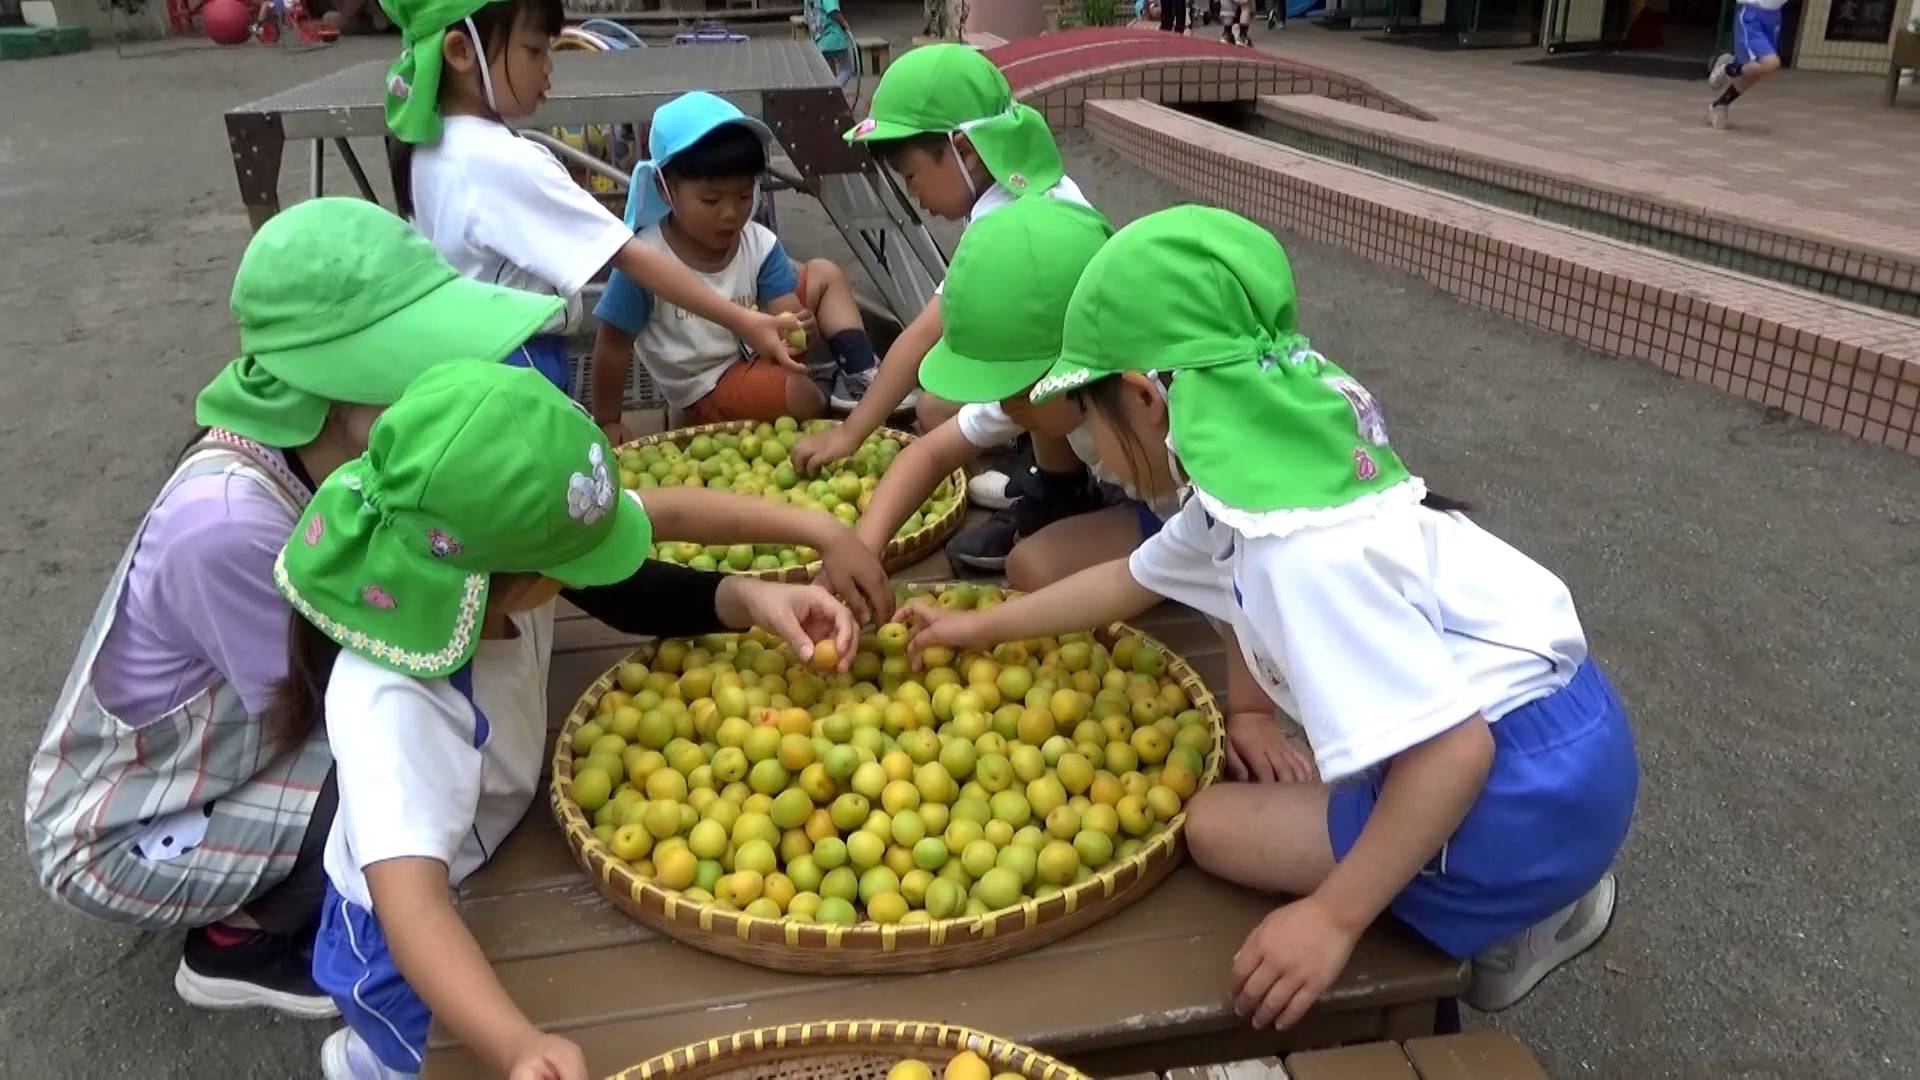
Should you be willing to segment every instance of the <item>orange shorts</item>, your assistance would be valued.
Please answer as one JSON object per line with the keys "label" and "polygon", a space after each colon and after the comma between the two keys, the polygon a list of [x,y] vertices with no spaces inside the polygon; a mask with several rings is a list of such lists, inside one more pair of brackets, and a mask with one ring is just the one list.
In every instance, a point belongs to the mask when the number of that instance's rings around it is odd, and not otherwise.
{"label": "orange shorts", "polygon": [[788,381],[794,375],[770,361],[742,359],[731,364],[711,391],[685,411],[688,424],[706,424],[738,420],[773,421],[789,413],[787,393]]}

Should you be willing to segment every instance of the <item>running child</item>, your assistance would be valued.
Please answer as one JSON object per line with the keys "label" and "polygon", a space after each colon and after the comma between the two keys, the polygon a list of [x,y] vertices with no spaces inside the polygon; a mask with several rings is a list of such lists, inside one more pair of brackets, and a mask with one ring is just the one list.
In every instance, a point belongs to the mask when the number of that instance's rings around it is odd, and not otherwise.
{"label": "running child", "polygon": [[564,337],[583,323],[583,288],[610,265],[692,313],[726,326],[757,351],[787,364],[791,317],[753,311],[716,292],[661,250],[640,244],[623,223],[576,183],[548,149],[515,133],[509,122],[530,116],[546,96],[551,69],[549,41],[565,24],[561,0],[381,0],[407,44],[387,74],[385,114],[392,136],[391,175],[398,208],[462,274],[480,281],[561,296],[567,306],[524,345],[517,362],[537,369],[566,391],[572,375]]}
{"label": "running child", "polygon": [[1762,80],[1778,71],[1783,66],[1778,48],[1786,0],[1738,0],[1732,25],[1734,52],[1718,55],[1710,68],[1709,86],[1719,94],[1709,105],[1708,120],[1712,127],[1722,130],[1728,126],[1730,105]]}
{"label": "running child", "polygon": [[[421,377],[373,424],[368,452],[322,482],[275,564],[275,583],[298,615],[289,640],[289,667],[268,718],[286,736],[312,727],[321,695],[340,799],[324,855],[328,886],[313,954],[313,977],[336,1001],[347,1026],[327,1039],[320,1056],[327,1080],[383,1080],[417,1074],[434,1015],[499,1074],[529,1079],[588,1080],[580,1050],[566,1039],[538,1031],[506,994],[450,901],[450,890],[487,861],[534,800],[548,743],[546,693],[555,598],[563,588],[601,586],[630,579],[644,559],[652,529],[639,499],[624,497],[608,474],[612,449],[587,415],[532,373],[492,364],[445,365]],[[817,587],[773,586],[718,617],[737,627],[760,622],[811,655],[810,641],[833,640],[850,656],[858,631],[851,613]],[[713,629],[714,615],[688,608],[683,617],[690,630]]]}
{"label": "running child", "polygon": [[830,69],[843,87],[850,79],[855,69],[852,31],[842,10],[840,0],[806,0],[803,4],[803,18],[813,42],[826,60]]}
{"label": "running child", "polygon": [[[1615,909],[1613,863],[1631,820],[1639,773],[1626,712],[1589,649],[1566,586],[1549,571],[1472,523],[1456,504],[1429,493],[1390,446],[1380,407],[1361,385],[1311,347],[1296,328],[1296,300],[1285,252],[1266,229],[1222,210],[1186,206],[1149,215],[1121,231],[1091,260],[1066,312],[1061,359],[1034,391],[1035,409],[1064,404],[1086,414],[1102,457],[1143,493],[1162,496],[1189,482],[1194,493],[1176,517],[1135,552],[988,611],[956,613],[916,603],[903,616],[918,625],[915,643],[968,649],[1123,620],[1173,598],[1232,626],[1245,661],[1269,696],[1305,728],[1323,783],[1217,784],[1189,804],[1187,837],[1198,864],[1244,885],[1292,897],[1251,932],[1232,965],[1234,1004],[1256,1026],[1295,1024],[1341,972],[1363,930],[1388,910],[1450,956],[1473,960],[1468,1003],[1487,1011],[1508,1007],[1604,933]],[[1198,284],[1171,294],[1154,288],[1169,279]]]}
{"label": "running child", "polygon": [[[1044,115],[1016,101],[1003,73],[979,49],[944,42],[911,49],[886,70],[874,92],[869,116],[846,135],[850,141],[866,146],[899,175],[912,196],[930,215],[973,224],[1031,194],[1088,206],[1084,193],[1067,175]],[[792,453],[796,468],[807,473],[851,453],[898,408],[918,386],[921,361],[942,334],[940,290],[898,338],[885,356],[866,396],[841,425],[801,440]],[[978,504],[1008,513],[1016,501],[1028,504],[1018,512],[1029,532],[1085,508],[1055,492],[1077,493],[1087,486],[1081,465],[1063,439],[1034,438],[1032,468],[980,474],[968,487]],[[966,567],[997,570],[1006,560],[1015,530],[999,519],[963,532],[947,545],[950,558]],[[957,412],[957,404],[922,393],[918,406],[920,429],[930,432]]]}
{"label": "running child", "polygon": [[865,392],[877,360],[845,275],[828,259],[793,264],[775,233],[752,219],[772,140],[770,129],[718,96],[695,90],[658,107],[649,130],[650,159],[635,166],[625,222],[639,244],[697,275],[706,286],[742,305],[816,321],[836,366],[817,381],[809,373],[752,355],[730,329],[654,297],[653,291],[616,269],[594,313],[599,322],[593,355],[591,400],[595,418],[617,443],[624,385],[636,343],[647,370],[673,407],[694,425],[733,420],[813,419],[825,414],[830,396],[852,401]]}

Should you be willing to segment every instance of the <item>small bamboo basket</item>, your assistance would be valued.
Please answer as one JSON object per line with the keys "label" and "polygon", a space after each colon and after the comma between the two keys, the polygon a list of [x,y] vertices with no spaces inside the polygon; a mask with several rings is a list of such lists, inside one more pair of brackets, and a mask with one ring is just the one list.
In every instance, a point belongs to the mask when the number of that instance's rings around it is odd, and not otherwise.
{"label": "small bamboo basket", "polygon": [[764,1028],[688,1045],[632,1066],[608,1080],[884,1080],[891,1068],[904,1057],[922,1060],[936,1072],[959,1053],[970,1050],[984,1060],[995,1076],[1012,1075],[1031,1080],[1089,1080],[1083,1074],[1039,1051],[981,1032],[953,1025],[881,1020],[819,1022]]}
{"label": "small bamboo basket", "polygon": [[[1030,899],[980,915],[949,918],[929,923],[832,925],[763,917],[696,901],[637,875],[600,840],[572,795],[573,739],[579,728],[595,716],[600,698],[616,686],[617,663],[586,689],[558,731],[551,758],[550,800],[569,847],[598,889],[613,903],[642,924],[702,950],[764,968],[804,974],[910,974],[970,967],[1028,952],[1102,922],[1143,896],[1173,872],[1184,853],[1185,808],[1135,853],[1044,899]],[[1106,646],[1131,635],[1161,651],[1169,673],[1213,730],[1197,790],[1202,790],[1220,777],[1224,753],[1224,714],[1194,668],[1156,639],[1120,622],[1095,633]],[[621,662],[649,663],[656,645],[648,641]],[[936,595],[943,585],[911,586],[909,595]]]}
{"label": "small bamboo basket", "polygon": [[[948,479],[956,497],[947,512],[910,534],[890,540],[881,554],[882,565],[890,573],[913,565],[941,547],[961,527],[968,505],[965,493],[967,480],[964,470],[955,470]],[[682,448],[698,436],[737,433],[758,427],[757,421],[731,421],[674,429],[633,440],[618,447],[616,453],[669,443]],[[779,582],[802,583],[812,581],[823,565],[817,560],[805,564],[768,570],[727,571]],[[905,447],[916,438],[909,433],[890,428],[880,428],[878,434]]]}

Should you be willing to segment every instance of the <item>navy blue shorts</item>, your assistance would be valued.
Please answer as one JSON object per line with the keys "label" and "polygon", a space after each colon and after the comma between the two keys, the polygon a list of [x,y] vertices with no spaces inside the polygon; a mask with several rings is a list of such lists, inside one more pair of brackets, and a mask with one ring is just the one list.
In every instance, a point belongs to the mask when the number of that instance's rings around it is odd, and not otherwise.
{"label": "navy blue shorts", "polygon": [[1733,28],[1733,47],[1735,62],[1743,65],[1777,53],[1783,21],[1783,9],[1768,9],[1741,2],[1737,6]]}
{"label": "navy blue shorts", "polygon": [[505,357],[503,362],[510,366],[534,368],[565,393],[570,393],[572,365],[564,337],[557,335],[536,335]]}
{"label": "navy blue shorts", "polygon": [[314,947],[312,973],[315,982],[334,999],[344,1023],[355,1032],[387,1067],[409,1075],[420,1070],[431,1019],[430,1011],[396,969],[374,913],[343,898],[329,882]]}
{"label": "navy blue shorts", "polygon": [[1132,498],[1128,498],[1115,505],[1131,509],[1135,515],[1143,542],[1157,534],[1164,524],[1157,514],[1143,501]]}
{"label": "navy blue shorts", "polygon": [[[1527,929],[1583,896],[1608,871],[1625,839],[1635,803],[1639,772],[1627,713],[1599,665],[1589,659],[1562,690],[1514,710],[1490,726],[1496,752],[1482,794],[1442,850],[1390,904],[1392,913],[1450,956],[1466,959]],[[1377,801],[1383,768],[1335,785],[1329,794],[1327,825],[1335,859],[1346,858]]]}

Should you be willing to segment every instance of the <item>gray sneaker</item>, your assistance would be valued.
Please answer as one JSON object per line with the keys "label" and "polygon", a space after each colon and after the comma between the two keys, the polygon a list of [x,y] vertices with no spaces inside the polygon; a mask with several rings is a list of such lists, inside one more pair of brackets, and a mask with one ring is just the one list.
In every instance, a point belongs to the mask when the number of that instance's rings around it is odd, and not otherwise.
{"label": "gray sneaker", "polygon": [[1708,80],[1710,89],[1717,93],[1725,90],[1732,80],[1727,74],[1726,68],[1734,62],[1734,56],[1729,53],[1723,53],[1715,58],[1710,69]]}
{"label": "gray sneaker", "polygon": [[1596,944],[1609,928],[1616,906],[1616,880],[1609,873],[1581,899],[1509,941],[1491,947],[1473,959],[1470,985],[1461,999],[1481,1012],[1497,1012],[1510,1007],[1526,996],[1547,975]]}
{"label": "gray sneaker", "polygon": [[1709,104],[1708,115],[1708,122],[1711,127],[1717,130],[1725,130],[1729,125],[1729,112],[1728,107],[1717,103]]}

